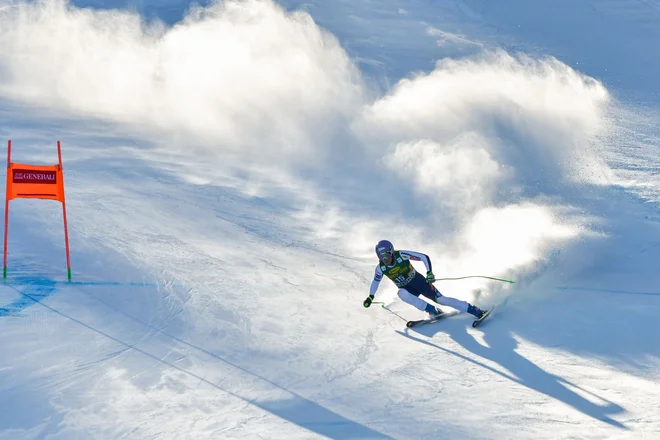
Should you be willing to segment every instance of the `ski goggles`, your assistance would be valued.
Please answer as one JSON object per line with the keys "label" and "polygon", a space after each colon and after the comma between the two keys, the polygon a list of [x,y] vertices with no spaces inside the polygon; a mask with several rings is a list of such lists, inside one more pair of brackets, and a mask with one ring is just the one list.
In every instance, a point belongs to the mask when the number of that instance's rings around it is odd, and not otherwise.
{"label": "ski goggles", "polygon": [[381,250],[383,251],[379,251],[378,254],[381,260],[384,260],[390,258],[393,254],[394,253],[390,250]]}

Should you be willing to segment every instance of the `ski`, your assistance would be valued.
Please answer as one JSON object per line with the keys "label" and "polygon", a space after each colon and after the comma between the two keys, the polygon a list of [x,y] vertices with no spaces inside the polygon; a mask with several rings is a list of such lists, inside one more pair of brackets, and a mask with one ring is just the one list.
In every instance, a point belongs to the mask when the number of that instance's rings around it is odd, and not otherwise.
{"label": "ski", "polygon": [[409,328],[411,328],[422,325],[429,324],[436,322],[450,316],[452,316],[456,314],[455,312],[445,312],[444,314],[438,315],[433,318],[426,319],[422,320],[412,320],[407,322],[406,325]]}
{"label": "ski", "polygon": [[496,307],[492,307],[492,308],[486,311],[482,317],[473,321],[472,326],[474,328],[478,327],[486,318],[488,318],[495,308]]}

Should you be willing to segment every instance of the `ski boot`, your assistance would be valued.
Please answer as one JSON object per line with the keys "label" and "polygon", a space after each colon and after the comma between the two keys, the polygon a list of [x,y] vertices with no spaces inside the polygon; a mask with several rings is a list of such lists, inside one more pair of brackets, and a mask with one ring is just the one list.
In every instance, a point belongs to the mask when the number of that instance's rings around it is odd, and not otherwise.
{"label": "ski boot", "polygon": [[477,319],[481,319],[485,313],[486,312],[473,305],[469,305],[467,311],[468,313],[474,315]]}
{"label": "ski boot", "polygon": [[432,319],[444,314],[444,311],[430,304],[429,303],[426,307],[425,311],[428,313],[429,319]]}

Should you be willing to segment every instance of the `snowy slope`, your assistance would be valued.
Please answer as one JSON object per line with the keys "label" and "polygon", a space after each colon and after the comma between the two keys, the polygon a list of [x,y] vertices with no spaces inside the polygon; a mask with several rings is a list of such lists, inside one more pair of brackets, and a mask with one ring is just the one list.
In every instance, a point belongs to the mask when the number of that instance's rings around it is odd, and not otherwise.
{"label": "snowy slope", "polygon": [[[0,402],[0,439],[215,438],[309,439],[314,438],[478,439],[655,438],[660,435],[657,326],[652,319],[660,309],[657,174],[656,83],[636,79],[655,75],[658,8],[655,2],[564,2],[552,11],[544,3],[503,2],[497,10],[484,1],[464,1],[352,2],[232,2],[211,6],[173,24],[188,4],[5,3],[0,9],[0,134],[13,140],[14,161],[49,163],[56,161],[55,140],[63,142],[74,282],[66,282],[60,206],[52,202],[18,200],[10,204],[9,279],[0,288]],[[508,300],[482,329],[471,329],[469,316],[458,316],[415,331],[406,330],[402,319],[379,307],[362,308],[374,271],[373,244],[381,238],[431,255],[437,276],[489,275],[517,280],[512,286],[477,278],[436,283],[441,292],[485,306]],[[404,318],[423,316],[397,300],[393,286],[383,283],[378,298]],[[167,24],[141,24],[138,16],[112,7],[162,12]]]}

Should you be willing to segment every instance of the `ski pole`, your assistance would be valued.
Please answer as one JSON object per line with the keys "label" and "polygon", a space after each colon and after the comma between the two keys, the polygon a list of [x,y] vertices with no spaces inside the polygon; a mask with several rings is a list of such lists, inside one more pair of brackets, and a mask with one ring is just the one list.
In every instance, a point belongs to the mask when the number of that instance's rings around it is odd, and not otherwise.
{"label": "ski pole", "polygon": [[393,314],[403,320],[407,322],[408,320],[405,318],[404,318],[395,312],[386,307],[384,302],[373,302],[373,304],[381,304],[381,307],[387,311]]}
{"label": "ski pole", "polygon": [[491,277],[485,276],[464,276],[466,277],[450,278],[437,278],[436,281],[451,280],[458,280],[470,278],[484,278],[499,281],[506,282],[512,284],[514,283],[514,281]]}

